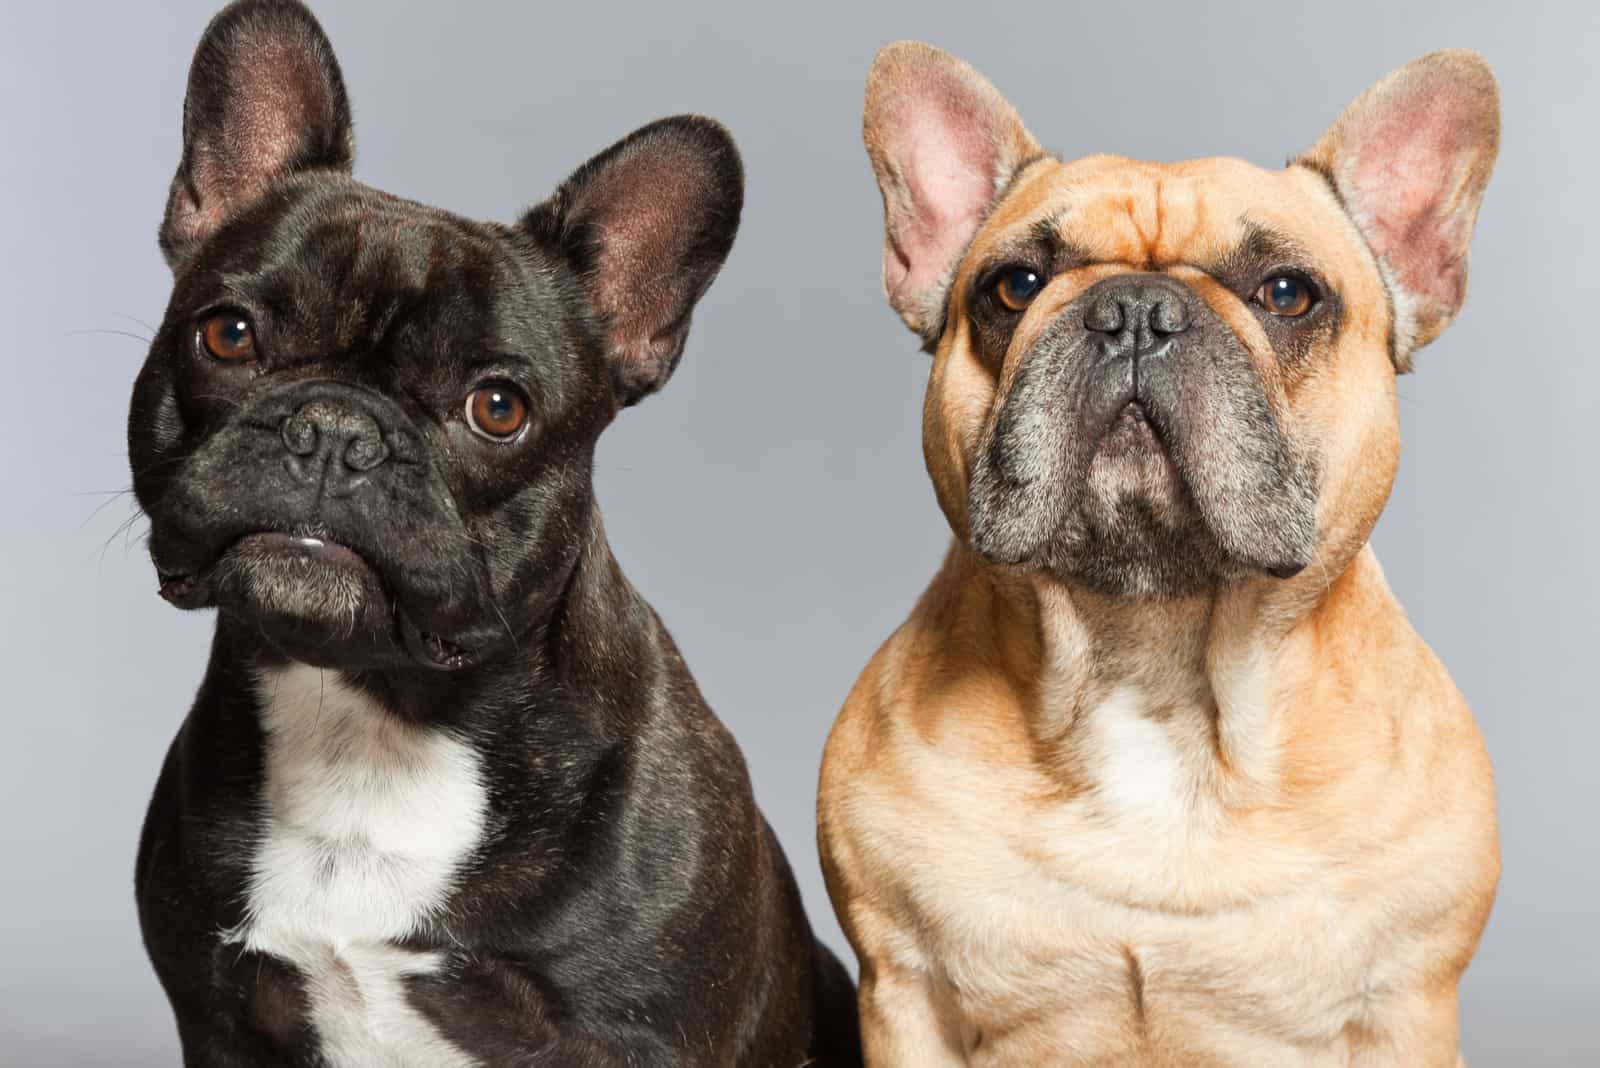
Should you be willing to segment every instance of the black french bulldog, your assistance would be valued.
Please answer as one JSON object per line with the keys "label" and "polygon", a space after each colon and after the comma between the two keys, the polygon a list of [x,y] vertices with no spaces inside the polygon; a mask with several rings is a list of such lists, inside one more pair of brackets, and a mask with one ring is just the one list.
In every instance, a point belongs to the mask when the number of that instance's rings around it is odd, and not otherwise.
{"label": "black french bulldog", "polygon": [[620,572],[604,534],[590,479],[597,437],[618,411],[661,387],[680,358],[692,309],[730,251],[742,204],[742,166],[726,130],[706,118],[678,117],[650,124],[597,156],[513,226],[474,222],[354,182],[349,103],[327,39],[309,11],[291,0],[242,0],[212,21],[193,60],[184,112],[184,145],[160,237],[177,284],[132,399],[128,440],[137,499],[152,521],[150,548],[165,598],[182,607],[220,609],[207,676],[163,768],[145,823],[135,883],[146,946],[175,1013],[188,1066],[859,1065],[853,988],[840,963],[815,941],[778,842],[756,808],[741,754],[704,702],[660,620]]}

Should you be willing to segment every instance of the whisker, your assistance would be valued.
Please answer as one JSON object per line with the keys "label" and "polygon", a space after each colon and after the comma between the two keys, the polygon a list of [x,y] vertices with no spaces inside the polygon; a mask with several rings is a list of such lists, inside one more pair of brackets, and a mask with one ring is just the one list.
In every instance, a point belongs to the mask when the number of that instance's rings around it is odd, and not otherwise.
{"label": "whisker", "polygon": [[100,549],[98,560],[98,565],[103,565],[111,544],[119,535],[124,537],[124,552],[128,552],[128,545],[126,537],[140,518],[148,518],[142,509],[138,509],[132,514],[119,524],[105,540]]}
{"label": "whisker", "polygon": [[[125,555],[131,550],[130,541],[135,523],[131,522],[124,526],[123,539],[123,547]],[[137,514],[135,518],[146,516],[142,509]]]}
{"label": "whisker", "polygon": [[156,328],[147,322],[134,316],[123,313],[113,313],[116,317],[124,319],[142,327],[148,332],[152,341],[157,332]]}
{"label": "whisker", "polygon": [[[134,491],[130,488],[116,491],[109,491],[106,499],[93,509],[80,525],[80,530],[87,526],[92,521],[107,507],[122,497],[130,494]],[[91,494],[79,494],[82,496]]]}
{"label": "whisker", "polygon": [[133,479],[137,479],[146,475],[154,473],[168,466],[175,466],[180,464],[187,458],[182,455],[175,455],[156,460],[145,467],[132,472]]}
{"label": "whisker", "polygon": [[121,336],[136,340],[145,345],[153,343],[153,338],[147,337],[128,331],[112,329],[83,329],[64,332],[66,336],[101,335]]}
{"label": "whisker", "polygon": [[520,651],[520,644],[515,633],[497,600],[491,594],[489,602],[501,621],[512,643],[514,651]]}

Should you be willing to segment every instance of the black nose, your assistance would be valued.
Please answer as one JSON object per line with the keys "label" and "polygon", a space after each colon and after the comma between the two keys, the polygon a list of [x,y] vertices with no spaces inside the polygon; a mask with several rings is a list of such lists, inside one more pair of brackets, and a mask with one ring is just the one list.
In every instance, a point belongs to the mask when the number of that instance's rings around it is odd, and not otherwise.
{"label": "black nose", "polygon": [[1089,332],[1106,335],[1102,344],[1107,355],[1137,357],[1151,354],[1168,338],[1190,328],[1190,312],[1182,284],[1157,277],[1133,276],[1111,279],[1101,284],[1101,291],[1090,299],[1084,314],[1084,326]]}
{"label": "black nose", "polygon": [[303,403],[281,423],[281,436],[288,453],[288,469],[304,482],[321,484],[329,495],[341,496],[353,491],[362,481],[361,476],[383,464],[391,456],[382,428],[372,412],[357,398],[323,394]]}

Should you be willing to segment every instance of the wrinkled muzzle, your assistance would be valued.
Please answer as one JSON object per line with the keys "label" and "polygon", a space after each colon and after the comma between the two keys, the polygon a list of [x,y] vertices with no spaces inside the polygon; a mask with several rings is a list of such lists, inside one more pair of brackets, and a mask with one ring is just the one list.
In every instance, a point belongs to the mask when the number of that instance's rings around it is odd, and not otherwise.
{"label": "wrinkled muzzle", "polygon": [[355,667],[403,656],[433,666],[457,666],[501,635],[487,618],[487,579],[471,538],[417,428],[397,403],[371,389],[317,378],[288,383],[255,396],[195,447],[149,507],[152,521],[151,552],[168,599],[185,608],[216,605],[255,624],[286,652],[327,666]]}
{"label": "wrinkled muzzle", "polygon": [[[1294,575],[1311,561],[1315,542],[1316,481],[1310,465],[1293,448],[1241,341],[1208,304],[1188,286],[1162,274],[1118,275],[1095,284],[1066,307],[1020,358],[1010,392],[997,404],[977,450],[968,502],[969,535],[976,551],[997,563],[1073,568],[1073,561],[1093,557],[1103,572],[1108,554],[1190,554],[1191,561],[1153,561],[1189,573]],[[1157,499],[1149,493],[1150,477],[1129,472],[1154,470],[1158,459],[1178,483]]]}

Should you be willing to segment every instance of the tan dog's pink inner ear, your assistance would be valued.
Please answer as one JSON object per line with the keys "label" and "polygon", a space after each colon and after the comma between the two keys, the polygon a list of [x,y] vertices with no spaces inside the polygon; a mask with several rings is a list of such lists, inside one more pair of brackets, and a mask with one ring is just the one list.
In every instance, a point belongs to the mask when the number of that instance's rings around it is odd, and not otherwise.
{"label": "tan dog's pink inner ear", "polygon": [[1359,97],[1304,159],[1328,173],[1396,291],[1395,356],[1401,370],[1408,369],[1410,353],[1437,337],[1458,313],[1466,296],[1469,247],[1478,209],[1498,152],[1499,110],[1495,79],[1481,57],[1465,50],[1427,55],[1388,76]]}
{"label": "tan dog's pink inner ear", "polygon": [[889,303],[926,342],[937,328],[953,267],[1001,190],[1021,166],[1041,151],[1009,103],[973,68],[934,47],[916,42],[897,42],[882,49],[869,72],[864,119],[864,137],[884,201],[886,233],[882,277]]}

